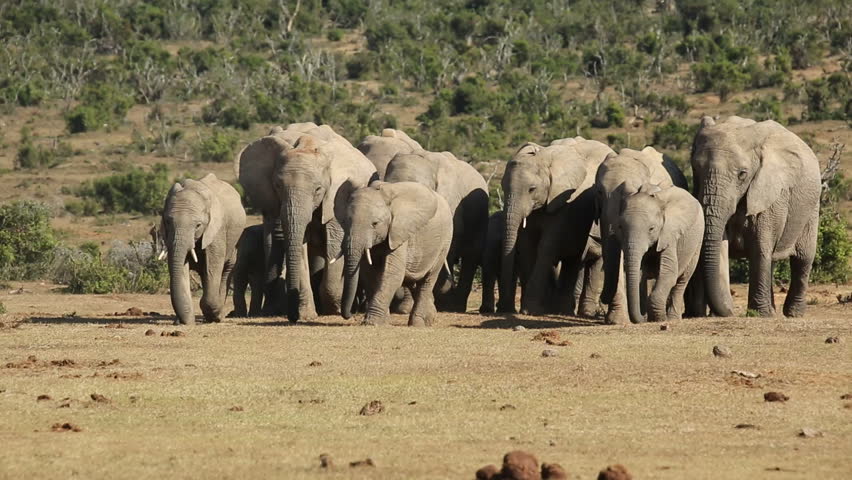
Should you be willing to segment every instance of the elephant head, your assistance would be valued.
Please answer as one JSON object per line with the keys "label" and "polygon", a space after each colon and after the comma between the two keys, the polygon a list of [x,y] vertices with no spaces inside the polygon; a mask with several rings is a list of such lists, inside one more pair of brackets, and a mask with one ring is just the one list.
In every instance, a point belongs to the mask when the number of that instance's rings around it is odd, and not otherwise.
{"label": "elephant head", "polygon": [[667,201],[669,190],[677,187],[672,187],[662,190],[659,185],[645,184],[639,188],[637,193],[627,195],[620,203],[620,212],[615,229],[615,236],[623,247],[627,290],[628,307],[631,322],[640,323],[644,321],[640,298],[640,285],[643,259],[650,249],[660,252],[675,244],[689,221],[694,221],[694,219],[674,211],[667,215]]}
{"label": "elephant head", "polygon": [[168,251],[168,261],[170,277],[170,294],[173,307],[178,317],[179,324],[194,324],[194,317],[189,279],[189,262],[196,264],[203,264],[205,257],[204,251],[214,240],[222,227],[223,208],[219,199],[204,182],[188,179],[180,183],[175,183],[168,194],[163,208],[161,231],[163,241]]}
{"label": "elephant head", "polygon": [[812,157],[810,150],[799,138],[774,121],[756,122],[738,117],[731,117],[718,125],[709,117],[704,117],[694,140],[691,161],[694,178],[694,194],[702,205],[706,222],[702,252],[702,266],[708,303],[714,314],[729,317],[732,313],[728,296],[720,279],[720,250],[727,223],[737,211],[750,218],[768,210],[797,180],[803,169],[804,159]]}
{"label": "elephant head", "polygon": [[380,136],[369,135],[356,147],[375,165],[380,179],[384,181],[386,169],[389,163],[397,153],[409,153],[416,150],[422,150],[422,146],[417,142],[409,137],[406,133],[400,130],[390,129],[384,129]]}
{"label": "elephant head", "polygon": [[368,186],[355,190],[349,197],[343,223],[344,229],[344,289],[342,305],[343,318],[351,318],[352,307],[358,283],[361,260],[366,256],[368,264],[372,265],[371,248],[381,244],[385,244],[387,252],[395,250],[405,243],[435,215],[438,205],[436,194],[421,184],[410,182],[388,183],[377,181]]}

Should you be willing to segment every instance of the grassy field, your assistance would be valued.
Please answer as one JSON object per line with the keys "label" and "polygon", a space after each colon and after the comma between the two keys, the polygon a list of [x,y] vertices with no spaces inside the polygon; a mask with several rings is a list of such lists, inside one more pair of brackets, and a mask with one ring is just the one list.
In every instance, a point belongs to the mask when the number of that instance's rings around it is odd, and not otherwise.
{"label": "grassy field", "polygon": [[[188,328],[172,326],[167,295],[70,296],[57,293],[49,284],[24,284],[23,289],[0,294],[9,311],[0,322],[0,478],[383,478],[471,478],[478,467],[499,462],[505,452],[520,448],[534,453],[541,461],[562,463],[572,478],[592,478],[607,464],[622,463],[638,478],[849,478],[852,467],[852,399],[840,396],[852,393],[852,310],[836,301],[834,288],[816,287],[806,319],[713,318],[644,325],[604,326],[594,321],[552,317],[441,315],[435,328],[415,329],[400,326],[373,328],[356,326],[339,318],[323,317],[318,323],[292,326],[282,319],[249,319]],[[571,345],[553,346],[533,338],[550,330]],[[358,412],[373,399],[383,403],[383,412],[366,417]],[[785,403],[764,402],[763,394],[773,390],[790,396]],[[714,345],[730,347],[731,358],[714,357]],[[320,469],[319,454],[331,455],[333,468]],[[810,439],[797,436],[804,427],[823,434]],[[372,458],[374,467],[350,467],[348,463]],[[143,315],[114,316],[132,307],[142,309]],[[754,380],[736,374],[734,369],[761,375]],[[542,357],[544,349],[555,350],[556,356]],[[738,287],[736,299],[744,301],[745,291]],[[826,343],[827,337],[839,337],[840,343]],[[183,336],[161,336],[177,330]]]}

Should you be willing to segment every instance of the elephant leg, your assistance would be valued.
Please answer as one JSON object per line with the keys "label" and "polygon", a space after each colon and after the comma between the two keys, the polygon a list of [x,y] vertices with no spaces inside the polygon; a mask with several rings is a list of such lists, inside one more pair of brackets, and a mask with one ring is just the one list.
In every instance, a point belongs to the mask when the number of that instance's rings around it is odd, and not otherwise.
{"label": "elephant leg", "polygon": [[679,278],[677,282],[671,291],[666,313],[666,318],[669,320],[680,320],[683,316],[685,305],[684,295],[688,284],[688,277],[684,276]]}
{"label": "elephant leg", "polygon": [[522,294],[522,312],[533,315],[540,315],[545,313],[544,299],[550,294],[553,286],[554,271],[552,262],[543,255],[537,256],[533,270]]}
{"label": "elephant leg", "polygon": [[496,271],[499,272],[499,266],[491,262],[493,256],[489,256],[483,263],[481,273],[482,271],[482,301],[478,312],[485,314],[490,314],[495,312],[495,297],[494,292],[495,286],[498,282]]}
{"label": "elephant leg", "polygon": [[[673,290],[679,281],[678,276],[678,264],[676,250],[673,246],[660,253],[660,263],[658,276],[648,302],[648,320],[653,322],[666,320],[668,317],[668,306]],[[680,295],[682,304],[682,290]]]}
{"label": "elephant leg", "polygon": [[603,264],[602,257],[586,265],[584,272],[584,279],[579,308],[578,315],[582,317],[593,318],[598,315],[599,307],[598,301],[600,297],[603,286],[604,277],[603,276]]}
{"label": "elephant leg", "polygon": [[818,229],[818,217],[813,217],[805,227],[802,237],[796,246],[794,254],[790,259],[791,278],[790,285],[783,307],[783,314],[788,317],[800,317],[804,315],[806,308],[806,296],[810,274],[816,250]]}
{"label": "elephant leg", "polygon": [[222,280],[222,271],[224,266],[215,262],[210,261],[210,257],[214,257],[214,247],[212,244],[203,254],[205,258],[200,269],[202,273],[200,276],[202,281],[202,297],[200,303],[201,309],[206,322],[220,322],[222,319],[222,312],[223,302],[221,298],[220,288]]}
{"label": "elephant leg", "polygon": [[[245,300],[246,288],[249,283],[249,280],[246,275],[243,267],[241,265],[234,269],[232,276],[232,282],[233,288],[232,293],[234,309],[232,313],[228,315],[230,317],[243,318],[249,315]],[[255,286],[252,284],[252,299],[254,298],[255,292]]]}
{"label": "elephant leg", "polygon": [[465,313],[467,310],[468,299],[471,291],[474,278],[479,261],[476,252],[468,252],[461,260],[461,268],[459,280],[455,288],[453,311],[461,313]]}
{"label": "elephant leg", "polygon": [[308,248],[307,244],[303,244],[302,250],[303,260],[301,263],[300,288],[300,292],[299,319],[305,321],[315,320],[317,317],[317,313],[314,301],[313,294],[310,283],[310,272],[309,265]]}
{"label": "elephant leg", "polygon": [[607,313],[605,317],[605,323],[610,324],[622,324],[629,323],[627,311],[626,284],[626,275],[623,269],[624,265],[623,252],[621,254],[619,267],[620,271],[617,287],[613,299],[608,306]]}
{"label": "elephant leg", "polygon": [[408,314],[410,313],[414,303],[414,299],[410,289],[408,286],[401,286],[395,293],[391,303],[391,312],[397,314]]}
{"label": "elephant leg", "polygon": [[707,317],[707,304],[704,295],[704,275],[697,268],[686,286],[684,294],[685,307],[684,316],[689,317]]}
{"label": "elephant leg", "polygon": [[[773,276],[772,256],[773,244],[768,235],[763,235],[751,242],[749,250],[749,278],[748,309],[756,312],[762,317],[775,317],[775,307],[772,300]],[[761,231],[759,223],[757,231]]]}
{"label": "elephant leg", "polygon": [[428,275],[412,289],[414,300],[414,305],[410,314],[408,326],[432,326],[433,322],[437,315],[437,311],[434,300],[434,284],[438,275],[437,272],[433,272]]}
{"label": "elephant leg", "polygon": [[389,306],[394,294],[402,285],[404,280],[408,246],[404,244],[386,256],[383,271],[377,272],[378,284],[374,294],[368,300],[367,312],[362,323],[366,325],[384,325],[389,324],[390,318]]}
{"label": "elephant leg", "polygon": [[320,302],[322,315],[339,315],[341,311],[343,283],[343,274],[344,262],[340,261],[326,266],[322,273],[322,281],[320,287],[321,300]]}
{"label": "elephant leg", "polygon": [[582,281],[580,275],[582,269],[582,265],[578,259],[571,259],[566,261],[562,261],[561,264],[557,289],[554,296],[556,300],[555,311],[560,314],[574,316],[577,303],[575,295],[577,288],[577,284],[580,283],[579,289],[582,290]]}
{"label": "elephant leg", "polygon": [[[263,301],[264,283],[261,278],[251,276],[249,279],[249,285],[251,289],[251,298],[248,312],[248,316],[253,317],[261,316],[262,311]],[[245,306],[244,293],[243,294],[243,306]],[[235,298],[235,305],[236,303],[236,296]]]}

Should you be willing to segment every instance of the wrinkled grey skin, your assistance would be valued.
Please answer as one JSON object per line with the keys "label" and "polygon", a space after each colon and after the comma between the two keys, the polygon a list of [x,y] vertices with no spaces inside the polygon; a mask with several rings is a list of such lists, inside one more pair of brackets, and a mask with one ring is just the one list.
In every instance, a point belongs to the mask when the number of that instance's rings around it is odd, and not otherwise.
{"label": "wrinkled grey skin", "polygon": [[366,273],[367,309],[363,324],[380,325],[389,323],[389,306],[394,293],[403,285],[410,287],[414,298],[414,304],[409,315],[409,326],[430,326],[437,314],[434,302],[433,290],[448,253],[452,236],[452,219],[449,205],[442,197],[425,186],[414,182],[387,183],[378,181],[367,187],[356,189],[349,198],[344,219],[344,266],[345,281],[342,310],[343,318],[351,318],[354,299],[362,269]]}
{"label": "wrinkled grey skin", "polygon": [[[530,142],[522,146],[507,165],[502,182],[505,199],[506,224],[504,233],[501,264],[501,290],[498,312],[514,312],[514,260],[519,232],[525,219],[538,212],[552,216],[553,222],[544,221],[542,225],[556,224],[557,228],[547,228],[542,232],[529,232],[532,238],[538,237],[543,244],[535,243],[536,261],[522,300],[522,310],[531,313],[541,313],[547,311],[543,301],[549,293],[546,286],[553,274],[556,262],[563,260],[567,275],[576,277],[594,216],[594,198],[586,193],[594,183],[594,175],[599,165],[608,154],[613,153],[609,147],[599,142],[577,138],[556,140],[545,148]],[[558,225],[575,225],[575,227],[562,227]],[[554,216],[560,213],[566,217]],[[570,242],[570,248],[565,245]]]}
{"label": "wrinkled grey skin", "polygon": [[[264,226],[260,224],[245,228],[238,243],[237,250],[236,262],[232,272],[232,283],[234,310],[227,316],[236,318],[255,317],[266,315],[286,315],[286,310],[274,305],[266,307],[270,313],[264,313],[265,263],[263,243]],[[251,286],[251,297],[250,304],[247,309],[245,298],[247,286]],[[277,296],[267,300],[268,304],[276,299],[283,299],[285,292],[281,291]],[[276,248],[283,249],[283,245]]]}
{"label": "wrinkled grey skin", "polygon": [[694,177],[694,194],[702,204],[706,221],[700,269],[708,304],[715,315],[728,316],[733,314],[729,287],[726,281],[728,265],[724,254],[727,249],[731,258],[747,258],[749,262],[749,283],[748,308],[766,316],[775,316],[775,308],[772,287],[772,262],[790,257],[791,281],[783,311],[785,316],[798,317],[804,315],[809,275],[816,250],[819,216],[820,176],[818,161],[812,150],[797,136],[774,121],[759,122],[734,116],[718,124],[709,117],[704,117],[695,138],[691,160]]}
{"label": "wrinkled grey skin", "polygon": [[601,309],[600,298],[604,281],[602,250],[599,225],[595,222],[592,226],[582,260],[582,268],[574,286],[573,303],[577,307],[576,316],[596,319]]}
{"label": "wrinkled grey skin", "polygon": [[[201,310],[207,322],[218,322],[222,320],[224,302],[227,295],[228,280],[236,258],[236,245],[245,223],[245,214],[238,192],[229,184],[219,180],[211,173],[199,180],[188,179],[174,185],[167,196],[163,210],[161,232],[168,254],[171,301],[177,317],[176,324],[195,324],[189,272],[190,268],[199,274],[202,284]],[[192,255],[193,249],[197,258],[196,262]]]}
{"label": "wrinkled grey skin", "polygon": [[414,151],[423,149],[421,145],[416,141],[412,139],[402,130],[390,129],[384,129],[380,136],[370,135],[366,137],[357,147],[375,166],[380,180],[384,180],[387,166],[396,154],[401,153],[410,153]]}
{"label": "wrinkled grey skin", "polygon": [[[264,247],[267,269],[265,294],[274,295],[277,281],[285,264],[288,318],[292,321],[314,319],[317,314],[311,277],[319,288],[319,303],[321,314],[339,313],[343,284],[342,265],[336,261],[342,254],[343,231],[336,211],[346,211],[339,203],[354,189],[366,185],[377,177],[374,166],[364,155],[326,125],[318,126],[312,123],[290,124],[285,130],[277,126],[266,136],[250,144],[238,155],[235,166],[241,183],[254,206],[262,211],[264,222]],[[280,222],[285,252],[278,251],[273,240],[276,228],[276,222]]]}
{"label": "wrinkled grey skin", "polygon": [[[698,263],[704,231],[704,219],[701,206],[689,192],[679,187],[669,186],[663,189],[656,185],[644,184],[637,193],[627,195],[622,202],[616,227],[615,236],[623,250],[629,313],[632,323],[645,322],[645,310],[650,321],[676,320],[681,318],[684,308],[684,291]],[[646,299],[639,291],[648,278],[656,280],[650,297]]]}
{"label": "wrinkled grey skin", "polygon": [[461,267],[458,279],[448,278],[446,270],[442,274],[442,278],[438,283],[438,305],[441,310],[465,312],[476,269],[480,265],[488,226],[488,188],[482,175],[466,162],[460,160],[449,152],[429,152],[421,149],[413,152],[397,154],[387,166],[385,180],[392,183],[401,182],[416,182],[426,186],[443,197],[447,202],[453,215],[453,236],[447,262],[451,270],[460,262]]}
{"label": "wrinkled grey skin", "polygon": [[624,148],[616,155],[610,155],[600,166],[595,178],[596,202],[599,218],[603,253],[604,285],[601,297],[602,302],[608,305],[606,322],[612,324],[623,323],[628,320],[623,262],[622,246],[615,236],[615,232],[622,202],[626,196],[636,192],[643,184],[648,183],[659,185],[664,188],[673,185],[686,189],[687,183],[685,178],[674,162],[651,147],[647,147],[640,151]]}

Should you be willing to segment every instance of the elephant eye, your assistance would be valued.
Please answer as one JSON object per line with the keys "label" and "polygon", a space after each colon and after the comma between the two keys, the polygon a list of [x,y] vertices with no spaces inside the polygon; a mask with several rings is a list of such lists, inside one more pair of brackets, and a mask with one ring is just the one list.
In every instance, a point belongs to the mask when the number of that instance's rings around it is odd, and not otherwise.
{"label": "elephant eye", "polygon": [[745,170],[740,170],[738,173],[738,179],[741,181],[745,180],[747,178],[748,172]]}
{"label": "elephant eye", "polygon": [[315,190],[315,193],[319,193],[322,189],[322,186],[318,186]]}
{"label": "elephant eye", "polygon": [[377,226],[379,222],[377,221],[373,221],[371,225],[373,226],[371,227],[375,227]]}
{"label": "elephant eye", "polygon": [[537,187],[535,186],[530,186],[529,189],[529,193],[531,193],[536,190]]}

